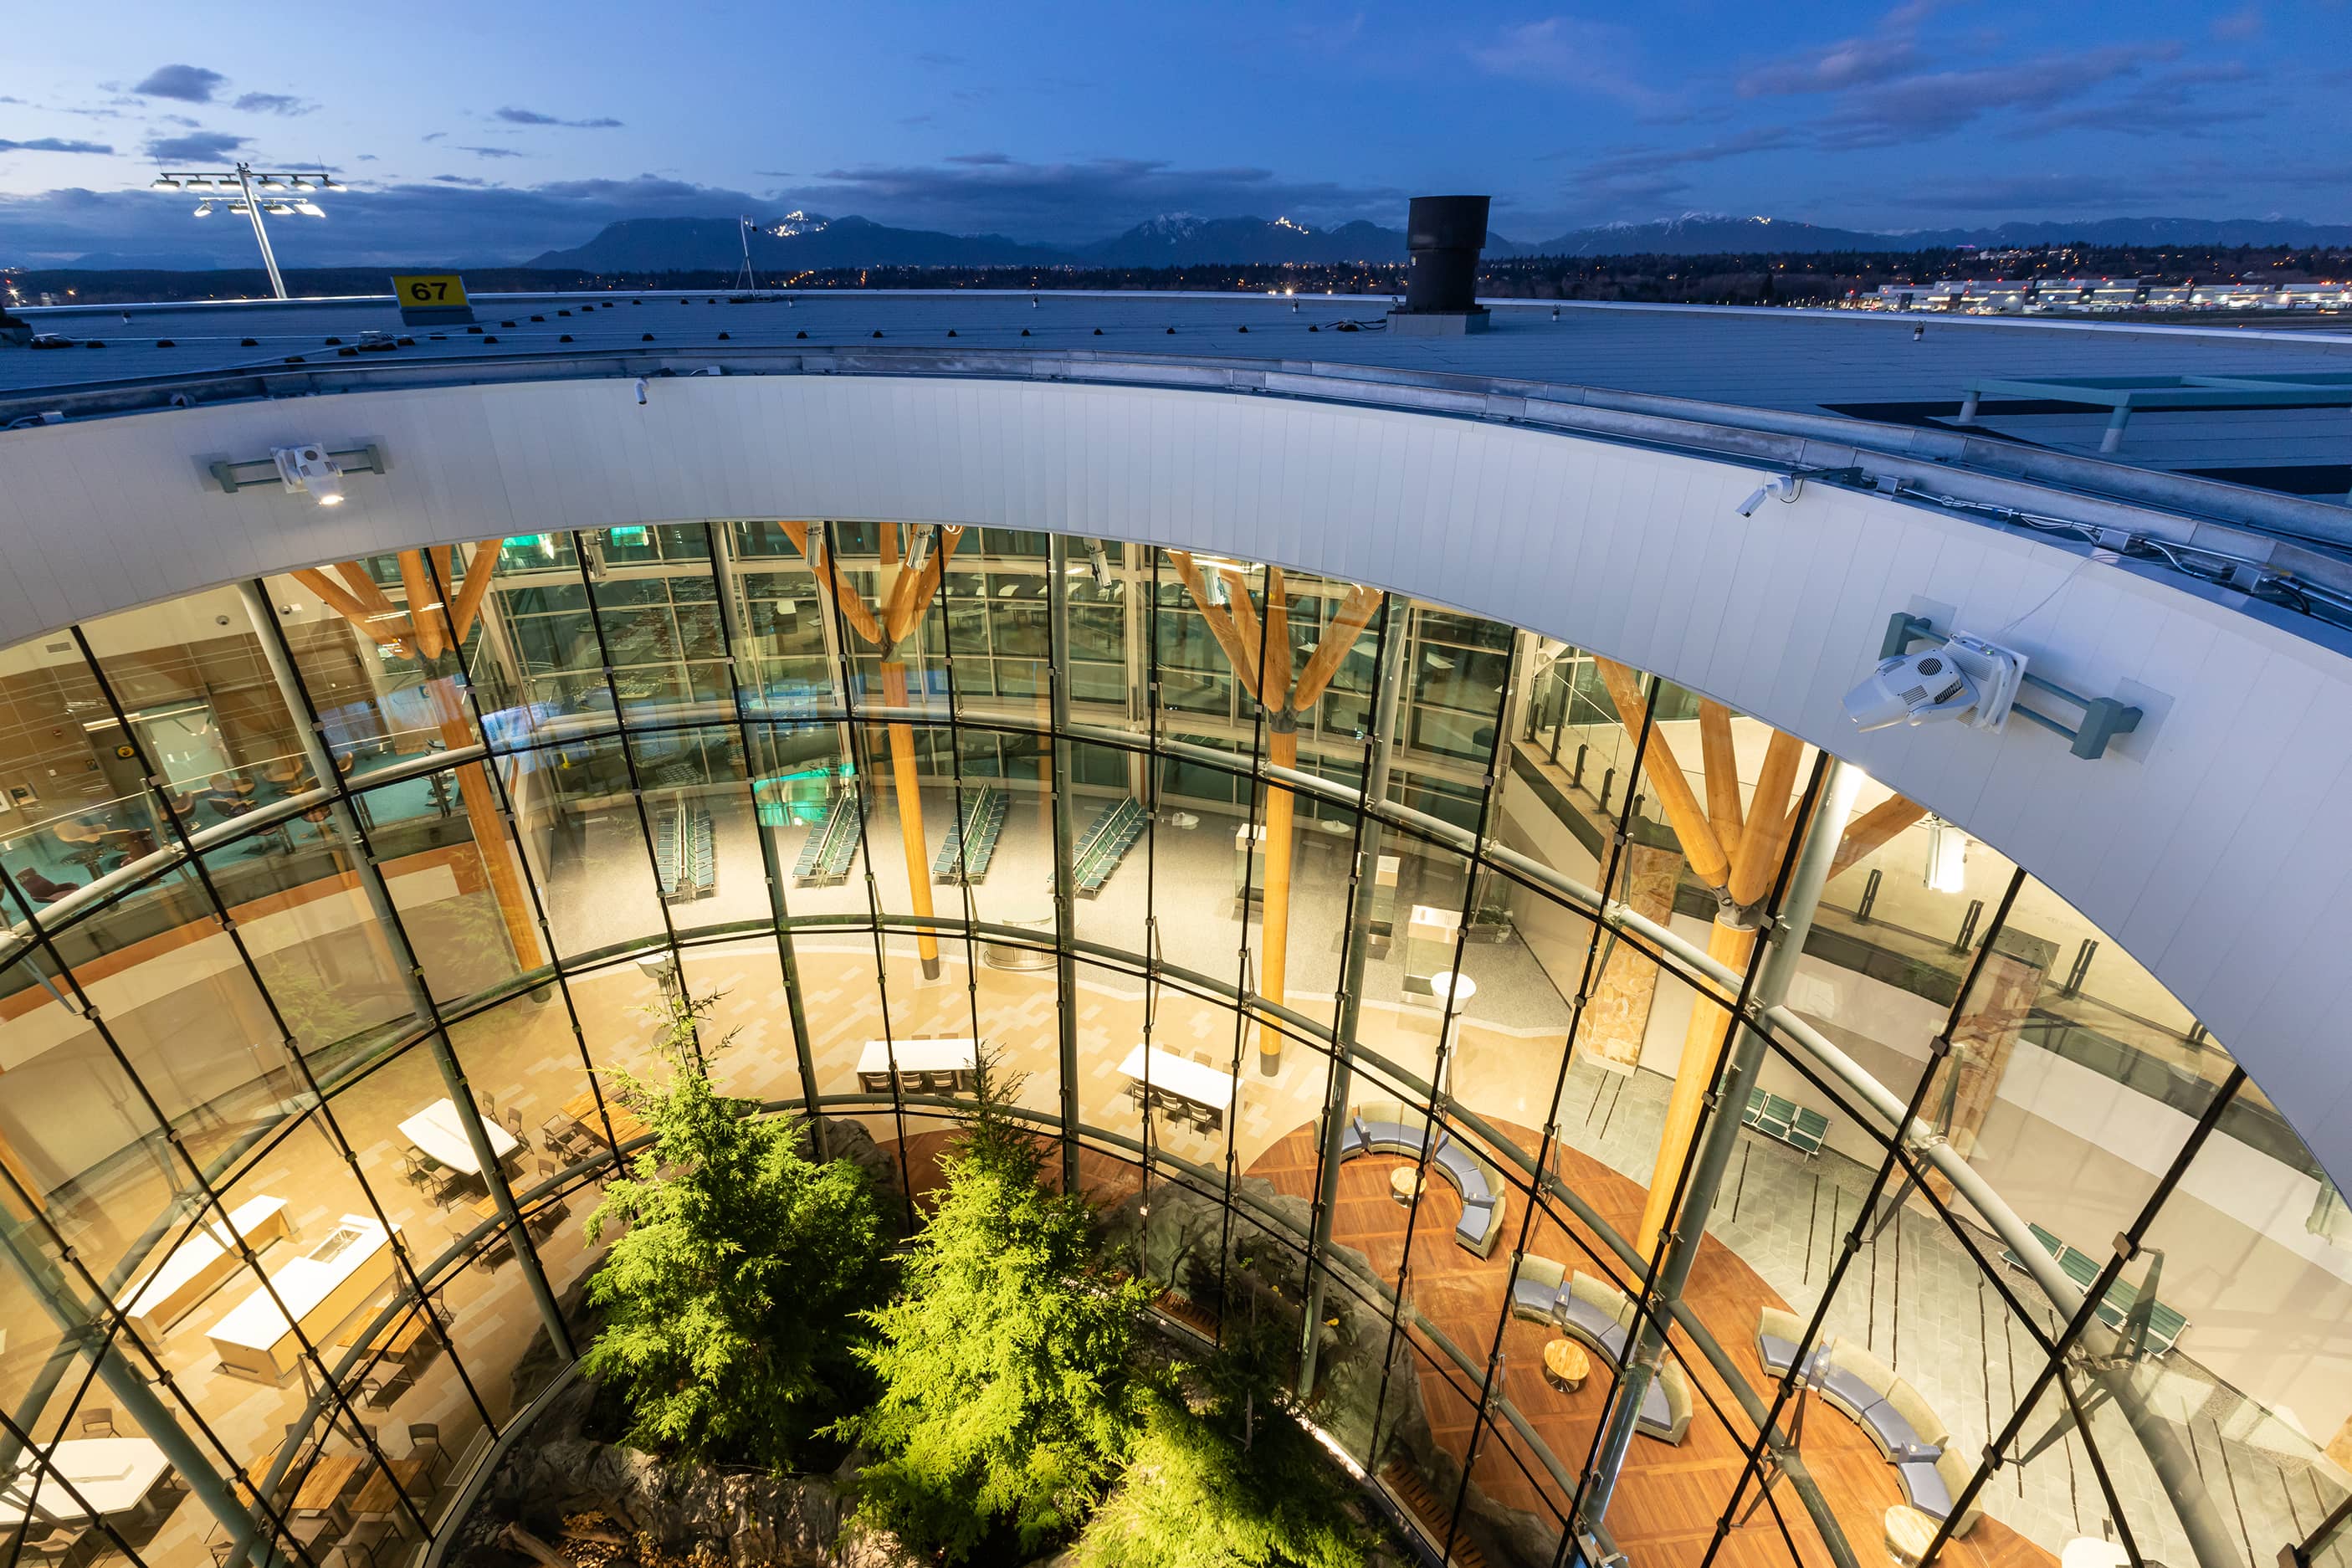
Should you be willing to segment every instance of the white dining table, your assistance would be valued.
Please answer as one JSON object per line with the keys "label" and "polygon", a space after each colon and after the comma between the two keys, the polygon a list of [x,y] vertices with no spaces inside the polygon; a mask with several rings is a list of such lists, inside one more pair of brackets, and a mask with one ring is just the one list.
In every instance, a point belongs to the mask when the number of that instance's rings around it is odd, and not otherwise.
{"label": "white dining table", "polygon": [[[47,1455],[56,1474],[39,1474],[30,1455],[20,1458],[16,1470],[0,1489],[0,1526],[12,1528],[28,1519],[63,1524],[92,1522],[91,1513],[73,1500],[76,1492],[99,1517],[118,1514],[137,1508],[171,1467],[159,1445],[141,1437],[67,1439],[51,1446]],[[59,1475],[73,1487],[71,1493],[58,1479]]]}
{"label": "white dining table", "polygon": [[[482,1171],[453,1101],[444,1097],[399,1124],[399,1130],[411,1144],[446,1167],[467,1174],[480,1175]],[[483,1124],[497,1159],[502,1163],[520,1147],[518,1140],[497,1121],[485,1120]]]}
{"label": "white dining table", "polygon": [[1220,1124],[1235,1100],[1236,1083],[1232,1074],[1159,1047],[1138,1045],[1121,1060],[1118,1070],[1141,1090],[1146,1081],[1147,1059],[1149,1068],[1149,1091],[1153,1098],[1173,1097],[1214,1112]]}

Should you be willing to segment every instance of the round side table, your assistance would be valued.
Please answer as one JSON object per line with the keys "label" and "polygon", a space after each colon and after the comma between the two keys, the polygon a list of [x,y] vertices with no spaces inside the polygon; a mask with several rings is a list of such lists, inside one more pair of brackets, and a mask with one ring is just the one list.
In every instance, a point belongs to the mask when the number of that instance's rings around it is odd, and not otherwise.
{"label": "round side table", "polygon": [[1392,1171],[1390,1179],[1390,1185],[1392,1196],[1399,1205],[1411,1207],[1423,1184],[1417,1166],[1409,1164],[1401,1166]]}
{"label": "round side table", "polygon": [[1545,1345],[1543,1355],[1544,1367],[1549,1379],[1563,1392],[1577,1392],[1590,1374],[1591,1367],[1589,1356],[1583,1346],[1567,1337],[1555,1337]]}
{"label": "round side table", "polygon": [[1938,1522],[1925,1513],[1907,1505],[1898,1504],[1887,1509],[1884,1517],[1885,1544],[1890,1559],[1896,1568],[1916,1568],[1934,1540]]}

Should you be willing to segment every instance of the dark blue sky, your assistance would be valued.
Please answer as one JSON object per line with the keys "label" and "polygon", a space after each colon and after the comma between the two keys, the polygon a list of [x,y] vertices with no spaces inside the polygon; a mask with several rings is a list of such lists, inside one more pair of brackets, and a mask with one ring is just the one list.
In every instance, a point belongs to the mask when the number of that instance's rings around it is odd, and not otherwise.
{"label": "dark blue sky", "polygon": [[2108,4],[1717,5],[1669,0],[1616,7],[1165,5],[1145,7],[625,5],[513,0],[406,21],[404,7],[214,4],[196,21],[184,3],[20,7],[0,64],[0,262],[203,251],[244,260],[232,220],[193,221],[185,199],[144,191],[158,163],[325,163],[355,185],[325,221],[284,222],[289,260],[518,257],[582,240],[616,215],[812,211],[1051,241],[1097,238],[1162,212],[1396,221],[1413,191],[1493,191],[1496,232],[1528,241],[1585,224],[1710,209],[1882,229],[2126,215],[2352,219],[2343,106],[2352,96],[2352,5],[2341,0]]}

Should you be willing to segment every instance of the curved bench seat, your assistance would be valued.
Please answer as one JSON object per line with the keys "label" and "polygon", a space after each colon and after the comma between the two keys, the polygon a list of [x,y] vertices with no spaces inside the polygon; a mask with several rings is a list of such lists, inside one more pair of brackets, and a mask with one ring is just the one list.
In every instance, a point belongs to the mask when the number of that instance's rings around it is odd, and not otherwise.
{"label": "curved bench seat", "polygon": [[1456,1242],[1481,1258],[1490,1256],[1500,1234],[1505,1217],[1503,1184],[1498,1171],[1467,1145],[1440,1132],[1432,1145],[1428,1128],[1382,1117],[1368,1117],[1360,1110],[1352,1112],[1340,1138],[1340,1159],[1344,1161],[1368,1152],[1421,1159],[1426,1148],[1429,1166],[1451,1184],[1462,1199],[1463,1213],[1454,1230]]}
{"label": "curved bench seat", "polygon": [[[1856,1344],[1823,1342],[1809,1357],[1808,1383],[1823,1400],[1857,1424],[1893,1468],[1909,1505],[1938,1521],[1951,1515],[1955,1500],[1972,1475],[1973,1466],[1946,1448],[1950,1437],[1941,1419],[1915,1386],[1896,1375],[1884,1361]],[[1791,1314],[1768,1308],[1759,1313],[1759,1350],[1769,1368],[1777,1351],[1783,1372],[1801,1329]],[[1971,1530],[1980,1510],[1972,1506],[1954,1525],[1952,1534],[1960,1537]]]}

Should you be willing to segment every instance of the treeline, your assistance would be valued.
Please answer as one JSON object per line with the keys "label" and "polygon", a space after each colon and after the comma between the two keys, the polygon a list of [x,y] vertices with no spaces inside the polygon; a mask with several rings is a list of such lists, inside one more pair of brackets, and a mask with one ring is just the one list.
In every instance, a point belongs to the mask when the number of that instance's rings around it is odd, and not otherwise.
{"label": "treeline", "polygon": [[[2352,274],[2352,251],[2289,247],[2042,247],[2021,256],[1947,249],[1909,252],[1773,252],[1700,256],[1667,254],[1496,258],[1484,263],[1478,289],[1487,297],[1679,303],[1811,305],[1831,303],[1890,284],[1965,278],[2133,277],[2171,282],[2321,280]],[[1141,291],[1191,290],[1388,296],[1402,289],[1405,268],[1393,264],[1208,264],[1170,268],[894,267],[830,269],[761,279],[768,289],[940,289]],[[43,269],[10,273],[18,303],[36,306],[47,293],[59,303],[102,304],[252,299],[268,295],[266,277],[253,268],[205,271]],[[717,271],[593,272],[525,268],[463,268],[469,289],[478,292],[696,290],[723,295],[736,290],[737,275]],[[389,270],[373,268],[293,268],[284,273],[289,291],[299,297],[386,293]]]}

